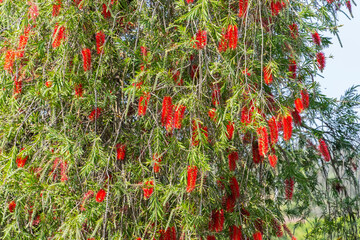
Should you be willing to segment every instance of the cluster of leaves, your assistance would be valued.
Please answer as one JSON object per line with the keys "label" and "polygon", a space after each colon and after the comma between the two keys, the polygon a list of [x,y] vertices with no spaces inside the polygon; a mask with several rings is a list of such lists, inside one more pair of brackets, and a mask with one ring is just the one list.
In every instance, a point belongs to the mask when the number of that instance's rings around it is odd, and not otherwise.
{"label": "cluster of leaves", "polygon": [[[330,44],[329,38],[313,35],[326,31],[337,33],[336,16],[343,2],[308,1],[216,1],[212,0],[182,1],[67,0],[39,1],[2,0],[0,4],[0,48],[1,60],[0,122],[1,146],[0,165],[2,212],[0,219],[1,239],[45,239],[85,239],[94,238],[125,239],[140,238],[145,239],[192,238],[240,239],[244,237],[281,236],[284,217],[307,217],[313,205],[329,206],[328,217],[333,220],[332,205],[347,204],[350,225],[358,212],[351,203],[357,198],[346,192],[342,199],[330,194],[331,184],[337,182],[345,189],[343,173],[352,184],[356,178],[349,166],[349,158],[355,165],[358,154],[357,146],[349,137],[359,136],[353,106],[345,100],[339,105],[320,95],[313,78],[325,65],[325,58],[320,49]],[[268,140],[268,121],[275,118],[276,129],[282,126],[285,136],[270,144]],[[320,138],[331,144],[331,162],[325,163],[317,147]],[[322,187],[318,179],[320,170],[324,173],[326,186]],[[358,96],[353,92],[346,95],[350,102],[357,101]],[[306,105],[306,92],[310,92],[310,106],[299,115]],[[335,179],[328,176],[330,167],[335,170]],[[318,202],[325,197],[328,205]],[[293,130],[292,118],[297,120]],[[318,129],[319,123],[328,125]]]}

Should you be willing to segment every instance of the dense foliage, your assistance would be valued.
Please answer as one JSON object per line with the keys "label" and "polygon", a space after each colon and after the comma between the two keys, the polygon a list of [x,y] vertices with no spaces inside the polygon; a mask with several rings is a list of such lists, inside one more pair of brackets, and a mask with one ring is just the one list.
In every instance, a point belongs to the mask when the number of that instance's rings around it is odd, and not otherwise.
{"label": "dense foliage", "polygon": [[330,39],[321,35],[327,31],[337,35],[336,15],[346,6],[351,13],[351,1],[304,1],[192,0],[183,1],[68,0],[38,1],[0,0],[0,110],[1,153],[0,158],[1,196],[0,235],[2,239],[229,239],[265,239],[287,235],[295,239],[285,220],[293,217],[306,219],[317,205],[321,211],[320,219],[308,237],[314,239],[345,236],[349,239],[358,237],[356,220],[359,216],[357,175],[356,171],[359,154],[359,122],[354,109],[359,106],[359,97],[353,88],[338,102],[321,95],[314,77],[325,68],[326,57],[321,50],[330,44]]}

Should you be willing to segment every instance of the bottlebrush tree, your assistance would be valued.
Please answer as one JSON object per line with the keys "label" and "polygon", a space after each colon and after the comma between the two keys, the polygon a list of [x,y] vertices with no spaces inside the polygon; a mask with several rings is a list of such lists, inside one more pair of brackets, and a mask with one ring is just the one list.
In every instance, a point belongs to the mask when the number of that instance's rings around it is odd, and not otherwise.
{"label": "bottlebrush tree", "polygon": [[[0,0],[0,81],[1,191],[0,235],[2,239],[203,239],[263,239],[283,235],[284,218],[296,216],[306,217],[314,204],[323,206],[315,196],[327,196],[330,204],[334,200],[328,195],[329,181],[336,182],[342,187],[341,171],[333,181],[327,174],[330,168],[337,169],[344,148],[336,148],[344,138],[358,134],[358,127],[341,132],[328,132],[332,119],[348,126],[356,124],[357,118],[318,119],[319,115],[337,105],[321,95],[313,77],[325,68],[326,56],[321,50],[330,44],[330,39],[322,35],[327,31],[337,34],[336,17],[339,10],[352,5],[349,1],[279,1],[273,0],[258,2],[245,0],[231,1],[197,0],[178,1],[70,0],[38,1]],[[354,142],[348,142],[347,149],[352,148],[352,164],[356,165],[358,151]],[[317,177],[320,171],[324,172],[326,188],[319,187]],[[352,220],[359,210],[346,211]],[[319,122],[328,126],[319,129]],[[349,110],[356,105],[344,105]]]}

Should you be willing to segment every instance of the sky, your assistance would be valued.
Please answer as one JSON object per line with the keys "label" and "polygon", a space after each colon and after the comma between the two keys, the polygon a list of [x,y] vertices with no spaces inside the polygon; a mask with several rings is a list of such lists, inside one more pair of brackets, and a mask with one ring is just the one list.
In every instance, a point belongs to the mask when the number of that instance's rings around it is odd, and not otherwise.
{"label": "sky", "polygon": [[[344,25],[340,28],[339,35],[343,45],[342,49],[336,37],[337,36],[332,36],[332,45],[323,51],[326,57],[326,65],[322,75],[325,78],[317,77],[317,81],[321,83],[322,92],[329,97],[334,97],[339,98],[349,88],[354,85],[360,85],[360,73],[359,75],[360,67],[360,6],[353,6],[352,7],[354,17],[350,20],[340,12],[338,25]],[[342,9],[348,14],[347,8],[343,7]],[[329,58],[330,55],[334,58]]]}

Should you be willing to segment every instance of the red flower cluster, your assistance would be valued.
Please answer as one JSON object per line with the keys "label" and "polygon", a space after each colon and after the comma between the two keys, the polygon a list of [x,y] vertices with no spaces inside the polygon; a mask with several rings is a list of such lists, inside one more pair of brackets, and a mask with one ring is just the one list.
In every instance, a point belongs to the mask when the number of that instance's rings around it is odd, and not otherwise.
{"label": "red flower cluster", "polygon": [[220,89],[218,84],[213,84],[212,87],[212,103],[215,107],[216,106],[220,104]]}
{"label": "red flower cluster", "polygon": [[287,141],[291,138],[292,134],[292,117],[291,115],[287,115],[282,118],[283,132],[284,136],[284,140]]}
{"label": "red flower cluster", "polygon": [[97,108],[92,111],[88,117],[90,121],[96,120],[100,115],[102,111],[102,109],[97,107]]}
{"label": "red flower cluster", "polygon": [[176,240],[176,230],[174,226],[172,227],[168,227],[166,231],[162,230],[160,230],[160,235],[159,240]]}
{"label": "red flower cluster", "polygon": [[187,107],[183,105],[179,105],[175,107],[175,111],[173,120],[174,124],[174,128],[176,129],[180,129],[182,124],[182,120],[183,120],[186,108]]}
{"label": "red flower cluster", "polygon": [[246,17],[247,13],[248,4],[248,0],[239,0],[239,17]]}
{"label": "red flower cluster", "polygon": [[268,135],[266,127],[262,126],[257,129],[258,141],[259,152],[260,156],[265,156],[267,153],[269,149],[268,148]]}
{"label": "red flower cluster", "polygon": [[143,187],[143,191],[144,197],[145,199],[149,199],[153,192],[154,188],[153,189],[154,184],[153,180],[149,181],[146,181],[144,184],[145,187]]}
{"label": "red flower cluster", "polygon": [[277,16],[280,12],[286,5],[284,2],[276,1],[277,2],[273,1],[270,4],[271,11],[273,16]]}
{"label": "red flower cluster", "polygon": [[147,49],[147,48],[143,46],[140,47],[141,54],[143,57],[144,58],[148,57],[147,56],[147,52],[148,54]]}
{"label": "red flower cluster", "polygon": [[352,6],[350,0],[347,0],[349,1],[345,1],[347,2],[345,3],[347,8],[348,8],[349,11],[352,16]]}
{"label": "red flower cluster", "polygon": [[223,31],[221,40],[219,43],[218,48],[219,52],[225,52],[229,46],[230,50],[231,49],[235,50],[237,46],[238,36],[238,29],[236,25],[229,25],[226,32]]}
{"label": "red flower cluster", "polygon": [[242,231],[242,230],[241,226],[239,226],[233,225],[229,227],[230,236],[230,240],[243,240]]}
{"label": "red flower cluster", "polygon": [[55,0],[56,2],[56,4],[53,4],[52,15],[53,17],[58,16],[60,11],[61,5],[61,0]]}
{"label": "red flower cluster", "polygon": [[102,14],[105,19],[108,18],[112,17],[111,16],[111,14],[106,4],[104,3],[103,2],[102,9]]}
{"label": "red flower cluster", "polygon": [[191,192],[195,189],[197,174],[198,170],[197,166],[188,166],[187,173],[187,187],[186,191],[190,193]]}
{"label": "red flower cluster", "polygon": [[83,96],[83,89],[82,84],[77,84],[74,86],[75,94],[76,96],[81,97]]}
{"label": "red flower cluster", "polygon": [[4,68],[5,71],[12,72],[12,70],[15,60],[16,52],[12,50],[8,50],[5,55],[5,59]]}
{"label": "red flower cluster", "polygon": [[162,160],[162,157],[159,157],[157,153],[156,152],[153,156],[153,158],[154,164],[153,169],[155,173],[158,173],[160,169],[160,164]]}
{"label": "red flower cluster", "polygon": [[240,197],[240,193],[238,181],[237,181],[236,177],[232,177],[230,180],[229,184],[232,194],[232,196],[236,199]]}
{"label": "red flower cluster", "polygon": [[66,173],[68,166],[68,165],[67,161],[61,160],[60,165],[61,183],[62,182],[64,182],[68,180],[68,178]]}
{"label": "red flower cluster", "polygon": [[255,111],[255,107],[253,106],[252,105],[250,109],[248,109],[245,105],[242,109],[241,114],[241,122],[246,124],[247,125],[253,122],[253,115]]}
{"label": "red flower cluster", "polygon": [[34,4],[36,3],[30,3],[29,14],[30,18],[35,21],[36,19],[39,15],[38,7]]}
{"label": "red flower cluster", "polygon": [[189,4],[194,2],[194,0],[187,0],[185,1]]}
{"label": "red flower cluster", "polygon": [[[80,9],[82,9],[83,5],[82,7],[83,3],[83,0],[74,0],[74,4]],[[80,4],[81,2],[81,6]]]}
{"label": "red flower cluster", "polygon": [[16,95],[21,93],[22,91],[22,80],[20,76],[18,80],[16,76],[15,75],[14,82],[14,91],[13,95],[15,95],[16,97]]}
{"label": "red flower cluster", "polygon": [[283,236],[283,232],[281,226],[281,225],[278,220],[274,219],[272,219],[272,226],[275,232],[277,237],[279,237],[279,238]]}
{"label": "red flower cluster", "polygon": [[301,90],[301,95],[302,101],[304,108],[308,108],[309,106],[309,95],[306,89],[302,89],[304,90]]}
{"label": "red flower cluster", "polygon": [[183,85],[183,81],[182,77],[180,80],[178,80],[180,75],[180,71],[178,69],[172,76],[173,79],[176,85],[177,84],[178,86],[182,86]]}
{"label": "red flower cluster", "polygon": [[64,26],[60,26],[60,28],[56,23],[54,30],[52,38],[53,37],[52,47],[55,49],[60,46],[63,39],[65,39],[65,28]]}
{"label": "red flower cluster", "polygon": [[200,29],[199,29],[197,33],[196,32],[195,44],[197,45],[193,45],[193,48],[202,49],[206,46],[207,42],[207,32]]}
{"label": "red flower cluster", "polygon": [[126,155],[126,146],[127,145],[123,144],[118,143],[116,146],[117,156],[117,160],[124,160]]}
{"label": "red flower cluster", "polygon": [[215,123],[217,120],[216,113],[216,109],[215,108],[211,108],[210,110],[209,108],[208,115],[212,121],[213,120]]}
{"label": "red flower cluster", "polygon": [[262,240],[262,233],[261,232],[257,232],[253,234],[253,239],[256,240]]}
{"label": "red flower cluster", "polygon": [[301,124],[301,117],[297,109],[294,109],[291,113],[293,120],[294,124],[298,126],[302,125]]}
{"label": "red flower cluster", "polygon": [[277,157],[275,154],[270,154],[268,157],[270,164],[273,168],[275,168],[277,163],[278,158]]}
{"label": "red flower cluster", "polygon": [[273,80],[272,73],[271,74],[271,69],[268,65],[266,68],[266,65],[263,69],[264,76],[264,80],[267,85],[271,84]]}
{"label": "red flower cluster", "polygon": [[293,79],[297,78],[296,77],[297,64],[295,60],[290,60],[289,67],[289,72],[291,73],[290,77]]}
{"label": "red flower cluster", "polygon": [[320,52],[319,51],[316,55],[318,66],[321,71],[324,69],[325,65],[325,57],[324,53]]}
{"label": "red flower cluster", "polygon": [[216,240],[215,236],[211,235],[209,235],[208,237],[207,235],[207,240]]}
{"label": "red flower cluster", "polygon": [[329,162],[331,158],[328,149],[327,145],[323,139],[319,139],[319,150],[321,154],[326,162]]}
{"label": "red flower cluster", "polygon": [[103,48],[105,41],[105,34],[101,31],[100,31],[96,33],[96,42],[97,54],[100,54],[104,52],[103,49]]}
{"label": "red flower cluster", "polygon": [[106,195],[106,191],[103,189],[101,189],[97,192],[96,197],[96,201],[99,202],[103,202],[104,198],[105,200]]}
{"label": "red flower cluster", "polygon": [[290,178],[287,178],[284,183],[285,183],[285,199],[290,200],[291,200],[293,196],[294,184],[294,180],[291,176]]}
{"label": "red flower cluster", "polygon": [[26,34],[24,35],[20,35],[19,40],[19,42],[17,52],[18,50],[17,54],[17,57],[22,58],[24,55],[24,50],[27,44],[29,36]]}
{"label": "red flower cluster", "polygon": [[172,100],[173,99],[169,96],[165,96],[163,99],[162,107],[162,111],[161,120],[162,126],[166,126],[168,121],[169,118],[171,123],[171,121],[173,109]]}
{"label": "red flower cluster", "polygon": [[236,205],[236,200],[234,196],[232,195],[228,195],[230,196],[224,196],[223,201],[224,201],[223,205],[226,209],[227,212],[232,212],[234,211],[235,203]]}
{"label": "red flower cluster", "polygon": [[16,204],[15,201],[11,201],[8,206],[10,212],[14,212],[15,208],[16,208]]}
{"label": "red flower cluster", "polygon": [[292,23],[294,24],[289,25],[290,32],[293,39],[296,39],[298,35],[298,27],[296,23]]}
{"label": "red flower cluster", "polygon": [[144,92],[142,96],[141,96],[139,100],[138,111],[138,115],[141,116],[145,116],[149,100],[150,100],[150,93],[148,93]]}
{"label": "red flower cluster", "polygon": [[93,197],[94,193],[92,190],[89,190],[84,196],[81,204],[80,205],[80,211],[84,211],[86,210],[84,206],[85,206],[86,201],[92,197]]}
{"label": "red flower cluster", "polygon": [[233,138],[234,128],[234,123],[229,121],[229,122],[226,127],[227,127],[227,131],[226,135],[229,140],[231,140]]}
{"label": "red flower cluster", "polygon": [[209,230],[212,231],[221,232],[223,230],[224,220],[224,210],[222,209],[220,210],[213,210],[211,216],[211,218],[209,222]]}
{"label": "red flower cluster", "polygon": [[[25,157],[21,155],[16,158],[16,163],[19,168],[25,167],[23,166],[25,165],[28,158],[28,156],[25,156]],[[25,149],[23,148],[21,148],[20,153]]]}
{"label": "red flower cluster", "polygon": [[321,45],[321,39],[318,33],[317,32],[313,32],[315,33],[312,33],[312,38],[314,43],[319,46]]}
{"label": "red flower cluster", "polygon": [[256,164],[258,164],[263,161],[263,157],[260,156],[258,142],[256,141],[255,140],[252,144],[252,148],[253,162]]}
{"label": "red flower cluster", "polygon": [[89,71],[91,68],[91,52],[89,48],[85,48],[82,50],[83,64],[84,71]]}
{"label": "red flower cluster", "polygon": [[276,144],[278,140],[278,128],[276,118],[273,116],[272,118],[268,120],[268,125],[270,130],[270,134],[271,144]]}
{"label": "red flower cluster", "polygon": [[300,114],[304,109],[303,102],[301,98],[296,98],[294,104],[295,102],[295,108]]}

